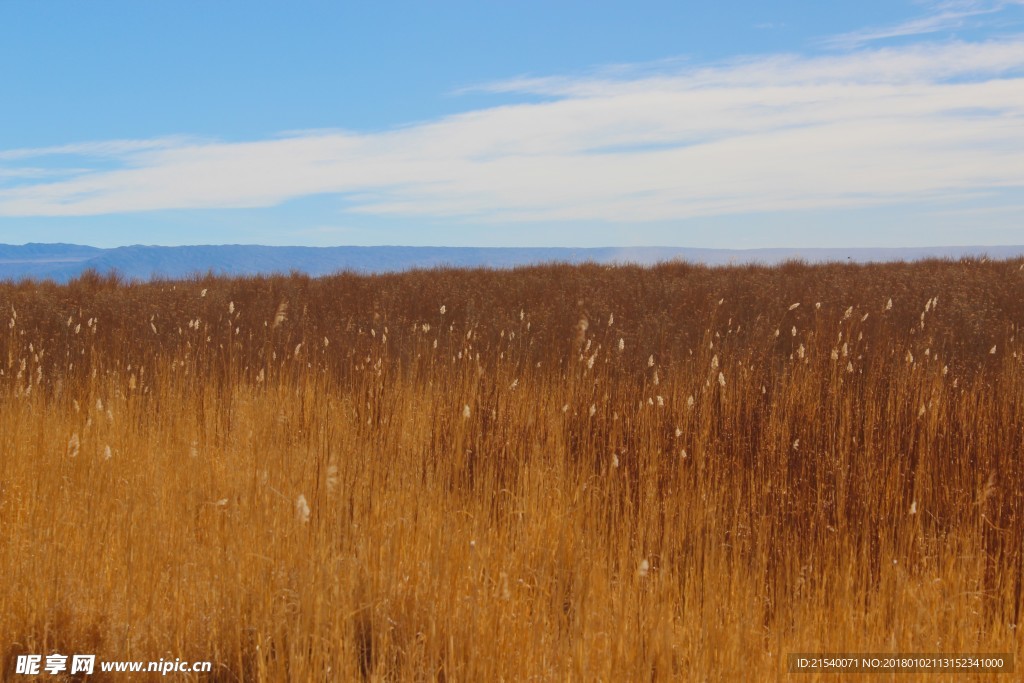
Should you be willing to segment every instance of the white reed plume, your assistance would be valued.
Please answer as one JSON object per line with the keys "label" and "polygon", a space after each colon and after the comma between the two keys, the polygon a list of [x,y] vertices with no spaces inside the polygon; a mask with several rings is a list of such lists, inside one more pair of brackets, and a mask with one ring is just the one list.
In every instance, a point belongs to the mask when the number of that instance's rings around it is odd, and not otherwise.
{"label": "white reed plume", "polygon": [[794,310],[800,306],[799,302],[790,305],[788,309],[790,311]]}
{"label": "white reed plume", "polygon": [[338,469],[337,465],[332,463],[328,465],[326,473],[326,488],[329,493],[334,491],[337,487],[339,482]]}
{"label": "white reed plume", "polygon": [[687,407],[691,409],[693,408],[694,404],[694,396],[690,395],[687,400]]}
{"label": "white reed plume", "polygon": [[609,327],[613,325],[614,321],[614,315],[615,314],[611,313],[608,320],[608,325]]}
{"label": "white reed plume", "polygon": [[112,453],[110,445],[106,445],[104,449],[103,455],[103,459],[106,460],[110,460],[112,457]]}
{"label": "white reed plume", "polygon": [[286,301],[282,301],[277,308],[274,319],[273,327],[278,327],[287,320],[288,302]]}
{"label": "white reed plume", "polygon": [[471,410],[468,404],[465,404],[463,410],[462,415],[463,413],[463,418],[466,419],[470,418],[471,414]]}
{"label": "white reed plume", "polygon": [[207,290],[208,291],[205,287],[204,289],[202,289],[200,294],[200,298],[204,298],[207,294]]}
{"label": "white reed plume", "polygon": [[580,347],[584,344],[585,336],[589,326],[589,322],[587,316],[584,314],[579,318],[575,328],[575,338],[574,340],[577,347]]}
{"label": "white reed plume", "polygon": [[595,415],[596,411],[596,404],[591,404],[590,408],[589,409],[589,417],[593,417]]}
{"label": "white reed plume", "polygon": [[916,501],[912,501],[909,512],[910,515],[916,515],[917,511],[917,505]]}
{"label": "white reed plume", "polygon": [[79,454],[80,444],[80,440],[77,431],[71,435],[67,444],[66,453],[67,457],[74,458]]}
{"label": "white reed plume", "polygon": [[624,339],[620,337],[618,344],[618,348],[619,352],[623,352],[624,350]]}
{"label": "white reed plume", "polygon": [[232,300],[229,302],[229,306],[228,308],[229,314],[234,314],[235,310],[235,306]]}
{"label": "white reed plume", "polygon": [[714,355],[711,361],[711,368],[712,370],[716,370],[719,366],[719,360],[717,355],[718,354]]}
{"label": "white reed plume", "polygon": [[990,355],[994,355],[995,354],[997,350],[997,346],[995,345],[993,345],[989,352]]}
{"label": "white reed plume", "polygon": [[892,309],[893,305],[892,299],[890,298],[889,298],[885,306],[885,311],[888,311]]}
{"label": "white reed plume", "polygon": [[650,566],[648,559],[643,559],[640,563],[637,572],[638,578],[644,578],[648,575]]}
{"label": "white reed plume", "polygon": [[724,388],[726,384],[726,380],[724,374],[721,372],[719,372],[718,379],[719,385]]}
{"label": "white reed plume", "polygon": [[649,367],[653,367],[655,362],[655,360],[653,354],[649,356],[647,363],[648,368]]}
{"label": "white reed plume", "polygon": [[303,524],[308,523],[310,519],[311,513],[306,497],[302,494],[300,494],[295,501],[295,512],[298,521]]}
{"label": "white reed plume", "polygon": [[440,311],[440,315],[445,315],[446,311],[446,307],[445,305],[441,305],[439,311]]}

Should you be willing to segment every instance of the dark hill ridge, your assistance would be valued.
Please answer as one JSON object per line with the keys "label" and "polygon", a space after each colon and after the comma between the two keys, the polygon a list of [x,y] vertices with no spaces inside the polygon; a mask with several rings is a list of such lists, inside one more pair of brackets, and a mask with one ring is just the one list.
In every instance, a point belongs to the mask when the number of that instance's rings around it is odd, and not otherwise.
{"label": "dark hill ridge", "polygon": [[0,245],[0,279],[49,279],[64,283],[89,268],[104,273],[114,270],[128,279],[181,278],[210,271],[222,275],[248,275],[297,272],[318,276],[344,271],[379,273],[440,266],[506,268],[548,262],[632,263],[645,265],[674,260],[713,265],[752,263],[774,264],[794,258],[810,262],[875,262],[980,256],[1002,259],[1024,256],[1024,246],[983,246],[900,248],[800,249],[786,248],[738,250],[665,247],[556,248],[348,246],[338,247],[277,247],[254,245],[224,245],[167,247],[137,245],[106,249],[79,245],[30,243],[23,245]]}

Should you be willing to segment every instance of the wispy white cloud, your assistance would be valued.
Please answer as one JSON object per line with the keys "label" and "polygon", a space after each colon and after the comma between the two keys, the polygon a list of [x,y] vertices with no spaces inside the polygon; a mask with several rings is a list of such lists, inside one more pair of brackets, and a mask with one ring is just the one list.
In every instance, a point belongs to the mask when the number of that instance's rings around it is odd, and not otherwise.
{"label": "wispy white cloud", "polygon": [[980,18],[995,14],[1013,6],[1024,5],[1024,0],[945,0],[940,2],[927,2],[925,14],[909,20],[888,26],[866,28],[830,37],[820,42],[826,46],[845,49],[856,48],[875,41],[951,31],[974,27]]}
{"label": "wispy white cloud", "polygon": [[[491,91],[545,96],[545,101],[495,106],[383,132],[307,131],[261,141],[222,142],[187,139],[101,142],[57,148],[0,151],[0,216],[79,216],[175,209],[265,207],[316,194],[343,194],[351,211],[392,215],[466,218],[476,221],[659,221],[735,213],[875,205],[909,201],[929,201],[1024,185],[1024,39],[1015,38],[979,43],[943,43],[814,57],[778,55],[700,68],[667,62],[663,69],[619,70],[569,78],[518,79],[484,86]],[[41,165],[53,153],[103,159],[93,170],[72,172],[62,180],[20,178],[5,186],[4,177]]]}
{"label": "wispy white cloud", "polygon": [[193,138],[175,137],[135,140],[116,140],[80,143],[43,147],[8,150],[0,150],[0,162],[17,161],[22,159],[67,156],[98,158],[121,158],[136,152],[175,147],[185,144]]}

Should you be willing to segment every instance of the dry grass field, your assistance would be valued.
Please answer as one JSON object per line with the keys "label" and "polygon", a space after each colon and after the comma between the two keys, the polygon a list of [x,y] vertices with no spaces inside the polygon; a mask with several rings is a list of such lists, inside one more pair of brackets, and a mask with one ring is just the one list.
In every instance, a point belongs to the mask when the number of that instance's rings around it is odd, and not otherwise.
{"label": "dry grass field", "polygon": [[0,650],[6,679],[19,680],[12,663],[20,653],[96,653],[100,659],[212,660],[215,681],[529,681],[787,680],[786,655],[793,652],[1021,653],[1024,614],[1024,262],[971,261],[904,264],[707,268],[677,264],[656,267],[548,266],[501,272],[438,270],[384,276],[286,277],[135,283],[89,274],[69,284],[0,284]]}

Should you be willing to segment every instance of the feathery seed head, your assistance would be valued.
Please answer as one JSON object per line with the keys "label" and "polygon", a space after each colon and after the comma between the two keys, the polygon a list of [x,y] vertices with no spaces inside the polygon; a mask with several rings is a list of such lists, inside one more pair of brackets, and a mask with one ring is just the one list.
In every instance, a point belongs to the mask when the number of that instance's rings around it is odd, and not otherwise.
{"label": "feathery seed head", "polygon": [[287,317],[288,305],[288,301],[282,301],[276,309],[273,326],[276,328],[286,321]]}
{"label": "feathery seed head", "polygon": [[307,502],[306,497],[302,494],[300,494],[295,501],[295,511],[297,520],[302,524],[306,524],[310,521],[311,511]]}

